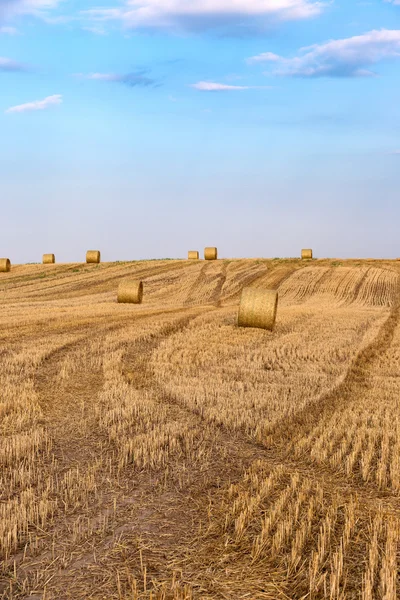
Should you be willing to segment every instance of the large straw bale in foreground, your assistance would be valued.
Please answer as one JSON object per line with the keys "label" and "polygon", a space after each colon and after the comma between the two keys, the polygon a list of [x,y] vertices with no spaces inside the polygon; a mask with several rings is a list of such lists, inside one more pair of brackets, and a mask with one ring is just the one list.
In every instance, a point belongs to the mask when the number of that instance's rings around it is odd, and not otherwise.
{"label": "large straw bale in foreground", "polygon": [[312,249],[302,249],[301,254],[301,258],[304,259],[311,259],[313,258],[312,253]]}
{"label": "large straw bale in foreground", "polygon": [[278,294],[276,290],[260,289],[245,287],[242,291],[239,308],[238,317],[238,326],[247,327],[255,327],[272,330],[275,323],[278,300]]}
{"label": "large straw bale in foreground", "polygon": [[43,254],[43,261],[42,259],[43,264],[54,264],[55,262],[55,255],[53,254]]}
{"label": "large straw bale in foreground", "polygon": [[0,272],[9,272],[11,268],[11,264],[9,259],[7,258],[1,258],[0,261]]}
{"label": "large straw bale in foreground", "polygon": [[86,263],[100,263],[100,251],[96,250],[88,250],[86,254]]}
{"label": "large straw bale in foreground", "polygon": [[217,258],[217,248],[215,247],[206,247],[204,250],[204,256],[205,260],[216,260]]}
{"label": "large straw bale in foreground", "polygon": [[142,281],[136,280],[126,280],[121,282],[118,288],[118,292],[117,299],[119,303],[141,303],[143,295],[143,285]]}
{"label": "large straw bale in foreground", "polygon": [[188,251],[188,259],[193,259],[198,260],[199,258],[199,252],[197,251]]}

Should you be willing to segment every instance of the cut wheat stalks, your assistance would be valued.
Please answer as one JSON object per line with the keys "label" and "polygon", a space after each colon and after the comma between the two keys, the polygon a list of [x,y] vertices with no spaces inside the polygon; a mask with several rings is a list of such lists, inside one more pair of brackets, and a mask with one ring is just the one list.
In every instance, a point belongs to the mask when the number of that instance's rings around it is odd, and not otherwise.
{"label": "cut wheat stalks", "polygon": [[142,281],[136,280],[127,280],[122,282],[121,282],[118,288],[118,292],[117,299],[118,303],[141,303],[143,295],[143,285]]}
{"label": "cut wheat stalks", "polygon": [[301,254],[301,258],[304,259],[312,259],[313,257],[312,253],[312,249],[302,249]]}
{"label": "cut wheat stalks", "polygon": [[204,256],[205,260],[216,260],[217,258],[217,248],[215,247],[206,247],[204,250]]}
{"label": "cut wheat stalks", "polygon": [[55,255],[53,254],[43,254],[43,261],[42,259],[43,264],[54,264],[55,262]]}
{"label": "cut wheat stalks", "polygon": [[278,300],[278,294],[276,290],[269,290],[257,289],[246,287],[242,291],[239,308],[238,317],[238,326],[243,327],[254,327],[272,330],[275,324]]}
{"label": "cut wheat stalks", "polygon": [[1,258],[0,261],[0,272],[9,272],[11,268],[11,264],[9,259],[7,258]]}
{"label": "cut wheat stalks", "polygon": [[188,259],[192,259],[197,260],[199,259],[199,253],[200,252],[196,251],[191,250],[193,251],[188,251]]}
{"label": "cut wheat stalks", "polygon": [[86,263],[100,263],[100,251],[96,250],[88,250],[86,254]]}

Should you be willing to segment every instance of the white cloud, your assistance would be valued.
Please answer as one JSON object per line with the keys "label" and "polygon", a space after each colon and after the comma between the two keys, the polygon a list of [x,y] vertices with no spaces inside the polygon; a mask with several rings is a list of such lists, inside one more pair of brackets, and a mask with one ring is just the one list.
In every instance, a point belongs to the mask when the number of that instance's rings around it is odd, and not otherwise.
{"label": "white cloud", "polygon": [[259,55],[248,58],[247,61],[249,63],[270,62],[275,62],[283,60],[280,56],[271,52],[266,52]]}
{"label": "white cloud", "polygon": [[16,35],[19,33],[17,29],[15,27],[7,26],[2,26],[4,27],[0,27],[0,34],[15,35]]}
{"label": "white cloud", "polygon": [[19,63],[8,58],[0,57],[0,71],[22,71],[26,70],[26,66],[21,63]]}
{"label": "white cloud", "polygon": [[157,86],[157,81],[147,76],[145,70],[125,74],[105,73],[75,74],[75,77],[82,79],[103,81],[120,83],[132,87],[136,87],[140,86],[145,87]]}
{"label": "white cloud", "polygon": [[194,84],[190,84],[190,87],[202,91],[233,91],[237,90],[260,89],[270,89],[270,86],[245,86],[229,85],[221,83],[201,81]]}
{"label": "white cloud", "polygon": [[82,29],[96,35],[106,35],[106,31],[101,27],[95,26],[89,27],[89,26],[87,27],[83,27]]}
{"label": "white cloud", "polygon": [[250,19],[257,20],[258,27],[262,25],[261,20],[280,20],[284,21],[305,19],[318,15],[327,3],[315,0],[127,0],[123,8],[110,8],[85,10],[82,14],[99,21],[118,20],[123,22],[125,26],[132,28],[166,28],[189,29],[205,29],[217,26],[243,26],[245,21]]}
{"label": "white cloud", "polygon": [[18,105],[10,108],[5,111],[7,113],[17,113],[30,111],[43,110],[53,105],[57,105],[62,103],[62,95],[55,95],[49,96],[44,99],[39,101],[35,101],[24,104]]}
{"label": "white cloud", "polygon": [[400,58],[400,30],[374,30],[359,36],[331,41],[306,47],[300,49],[298,56],[291,58],[279,57],[269,52],[248,58],[248,62],[253,63],[270,61],[279,62],[280,66],[273,74],[289,76],[310,77],[332,76],[353,77],[372,76],[376,74],[368,68],[383,60]]}
{"label": "white cloud", "polygon": [[60,0],[0,0],[0,17],[4,18],[27,14],[40,16],[43,12],[41,11],[46,11],[55,7],[59,4]]}

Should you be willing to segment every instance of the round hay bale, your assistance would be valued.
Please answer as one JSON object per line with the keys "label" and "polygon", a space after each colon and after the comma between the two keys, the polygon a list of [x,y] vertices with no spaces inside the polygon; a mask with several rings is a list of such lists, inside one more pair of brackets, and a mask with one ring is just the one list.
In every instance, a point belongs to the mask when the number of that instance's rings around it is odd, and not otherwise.
{"label": "round hay bale", "polygon": [[313,258],[312,253],[312,249],[302,249],[301,254],[301,258],[304,259],[311,259]]}
{"label": "round hay bale", "polygon": [[204,250],[204,256],[205,260],[216,260],[217,258],[217,248],[215,247],[206,247]]}
{"label": "round hay bale", "polygon": [[11,264],[9,259],[7,258],[1,258],[0,261],[0,272],[9,272],[11,268]]}
{"label": "round hay bale", "polygon": [[191,260],[191,259],[198,260],[199,258],[199,252],[197,251],[188,251],[188,259]]}
{"label": "round hay bale", "polygon": [[43,261],[42,259],[43,264],[54,264],[55,262],[55,255],[53,254],[43,254]]}
{"label": "round hay bale", "polygon": [[100,263],[100,251],[96,250],[88,250],[86,254],[86,263]]}
{"label": "round hay bale", "polygon": [[256,289],[249,287],[245,287],[242,291],[239,308],[238,317],[238,326],[243,327],[254,327],[272,330],[275,323],[278,300],[278,294],[276,290],[262,289]]}
{"label": "round hay bale", "polygon": [[142,281],[136,280],[125,280],[120,283],[118,288],[118,292],[117,299],[118,303],[141,303],[143,295],[143,285]]}

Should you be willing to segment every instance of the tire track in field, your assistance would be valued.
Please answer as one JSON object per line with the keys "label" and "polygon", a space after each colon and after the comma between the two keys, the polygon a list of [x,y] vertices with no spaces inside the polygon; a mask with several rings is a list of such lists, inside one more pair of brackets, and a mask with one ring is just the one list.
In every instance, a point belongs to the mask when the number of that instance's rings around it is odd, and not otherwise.
{"label": "tire track in field", "polygon": [[[155,478],[140,477],[133,482],[141,490],[140,509],[133,514],[130,506],[122,503],[114,531],[107,538],[94,542],[93,549],[71,561],[61,573],[57,573],[57,565],[51,565],[51,556],[43,565],[43,571],[51,581],[47,588],[46,598],[64,598],[67,588],[72,597],[112,598],[117,592],[115,576],[122,564],[116,558],[111,565],[106,557],[112,541],[118,533],[123,536],[124,557],[130,556],[130,571],[139,578],[140,570],[138,550],[135,540],[139,537],[149,559],[149,572],[156,577],[168,577],[171,573],[172,565],[184,558],[190,570],[190,552],[193,534],[200,522],[207,522],[207,497],[210,493],[216,500],[227,488],[229,483],[240,480],[245,470],[258,458],[266,459],[272,466],[282,464],[342,493],[347,498],[356,490],[362,500],[368,505],[382,495],[360,490],[342,477],[323,468],[298,461],[287,455],[282,447],[268,448],[251,441],[241,432],[224,431],[221,427],[207,425],[210,446],[213,450],[214,461],[208,468],[207,477],[194,469],[191,482],[182,489],[166,484],[162,490],[157,486]],[[167,325],[156,337],[141,341],[140,347],[133,347],[126,353],[124,372],[126,377],[135,388],[152,390],[159,395],[160,401],[169,405],[171,418],[181,415],[193,418],[193,413],[172,396],[167,394],[157,385],[149,368],[149,358],[165,337],[185,328],[197,315],[184,315],[177,322]],[[399,510],[399,500],[394,498],[386,498],[386,510]],[[101,580],[103,588],[97,594],[94,590]],[[173,537],[159,534],[165,531],[173,531]],[[133,369],[137,377],[129,376]],[[131,501],[139,497],[132,494]],[[390,326],[385,334],[390,336]],[[29,598],[24,595],[20,596],[14,598]],[[110,503],[102,509],[109,509]],[[199,419],[197,413],[194,418]]]}
{"label": "tire track in field", "polygon": [[[60,478],[72,468],[78,467],[84,477],[99,456],[103,455],[108,444],[108,436],[98,430],[98,426],[90,407],[91,400],[101,391],[104,381],[102,370],[85,370],[73,373],[68,378],[66,387],[60,392],[57,388],[57,380],[63,360],[81,347],[88,347],[92,340],[123,328],[124,324],[107,325],[91,330],[89,334],[67,343],[51,351],[39,368],[35,380],[35,388],[44,413],[43,422],[53,441],[52,453],[57,462],[57,470],[53,477]],[[39,556],[24,562],[22,555],[14,555],[11,559],[16,561],[20,578],[37,578],[36,565],[40,564],[46,577],[52,574],[55,579],[64,579],[71,572],[67,566],[64,574],[56,575],[60,567],[58,563],[51,569],[58,546],[63,555],[70,552],[72,558],[77,549],[68,527],[72,525],[75,517],[69,516],[61,517],[56,514],[54,527],[45,528],[47,538],[53,533],[56,546],[51,553],[45,547]],[[155,336],[150,335],[150,339],[138,340],[132,344],[132,352],[141,372],[146,353],[142,351],[149,345],[154,345],[155,341],[174,333],[204,311],[204,307],[198,307],[193,315],[193,309],[183,308],[166,311],[157,311],[158,315],[166,316],[171,315],[174,321],[162,327]],[[118,476],[110,470],[105,481],[100,473],[98,484],[102,494],[100,505],[95,507],[95,514],[90,517],[94,521],[100,521],[105,516],[113,512],[111,491],[114,497],[122,494]],[[136,316],[136,321],[153,319],[155,310],[150,314]],[[143,491],[150,485],[147,474],[142,477]],[[79,423],[83,418],[87,421],[85,430],[80,432]],[[53,598],[64,597],[65,589],[70,588],[70,582],[61,594],[57,592]],[[80,407],[82,402],[86,403],[87,409],[83,415]],[[93,563],[93,553],[90,559],[83,559],[83,563]],[[137,490],[131,488],[131,498],[136,497]],[[24,598],[27,596],[15,594],[12,598]],[[124,529],[126,524],[120,518],[120,526]],[[100,548],[104,540],[96,540]],[[38,597],[42,598],[43,588]],[[39,590],[40,585],[33,585]],[[120,505],[124,503],[120,497]]]}
{"label": "tire track in field", "polygon": [[230,302],[235,299],[238,299],[244,286],[259,288],[263,285],[269,289],[277,289],[298,270],[304,268],[304,266],[294,266],[292,267],[279,267],[268,269],[267,273],[263,272],[255,275],[249,275],[243,282],[240,289],[231,293],[228,293],[222,297],[222,307],[229,306]]}
{"label": "tire track in field", "polygon": [[[126,534],[123,543],[125,556],[137,555],[134,539],[140,534],[143,547],[150,558],[148,563],[150,572],[157,578],[169,578],[174,564],[180,564],[189,573],[194,573],[199,566],[198,560],[191,564],[191,552],[197,555],[193,535],[201,522],[207,522],[206,510],[207,496],[211,494],[213,503],[217,506],[217,500],[227,492],[230,483],[240,481],[246,469],[258,458],[265,460],[273,467],[282,464],[286,467],[307,477],[334,493],[340,494],[343,499],[349,500],[356,492],[366,508],[375,508],[376,499],[381,499],[386,513],[400,514],[400,499],[383,493],[361,489],[342,476],[318,465],[310,465],[294,459],[280,446],[267,448],[249,439],[242,431],[225,431],[223,427],[203,422],[209,433],[215,457],[214,463],[208,467],[209,480],[199,486],[202,476],[193,468],[193,481],[180,491],[167,486],[160,495],[152,491],[150,502],[146,501],[133,520],[134,528],[129,530],[120,527],[118,531]],[[199,415],[181,404],[178,399],[164,391],[155,380],[149,368],[150,358],[163,339],[158,338],[144,341],[139,352],[127,352],[125,377],[138,389],[150,389],[159,395],[160,401],[168,405],[171,418],[187,414],[198,419]],[[98,574],[101,570],[109,569],[107,594],[111,595],[118,565],[114,563],[110,568],[105,554],[103,559],[100,551]],[[178,323],[168,326],[164,332],[167,336],[183,330],[195,317],[181,319]],[[82,587],[92,571],[87,564],[83,572],[74,574]],[[382,343],[387,343],[391,328],[387,326],[385,331],[381,331]],[[174,536],[160,536],[160,531],[172,531]],[[138,373],[138,377],[130,377],[132,367]]]}
{"label": "tire track in field", "polygon": [[306,435],[322,420],[352,403],[362,392],[366,388],[369,375],[382,353],[389,348],[393,339],[395,329],[400,319],[400,282],[398,282],[395,301],[388,317],[381,327],[374,340],[359,352],[348,369],[343,381],[335,388],[322,397],[309,404],[282,423],[277,424],[271,435],[277,447],[287,445],[289,441],[293,439],[293,431],[297,432],[294,438],[299,440]]}
{"label": "tire track in field", "polygon": [[[58,298],[57,292],[61,292],[62,298],[77,297],[84,295],[94,294],[103,291],[110,291],[111,283],[115,283],[127,277],[143,278],[147,276],[159,275],[165,272],[180,270],[193,266],[181,261],[179,263],[156,266],[147,265],[131,272],[133,266],[137,266],[135,263],[126,265],[107,265],[98,270],[95,266],[83,273],[77,274],[68,274],[64,278],[68,280],[55,283],[35,280],[27,284],[10,288],[11,295],[13,295],[14,290],[26,292],[27,287],[36,286],[34,290],[28,291],[29,296],[25,296],[20,298],[14,296],[10,298],[9,302],[30,302],[37,294],[42,301],[44,295],[49,299]],[[113,273],[109,273],[109,269],[117,269],[124,272]],[[66,285],[72,288],[71,290],[65,289]],[[7,289],[2,291],[6,293]]]}
{"label": "tire track in field", "polygon": [[205,282],[207,273],[211,265],[207,260],[202,266],[198,275],[196,279],[190,287],[188,291],[187,296],[184,302],[184,305],[195,304],[198,297],[198,292],[199,288],[202,288]]}

